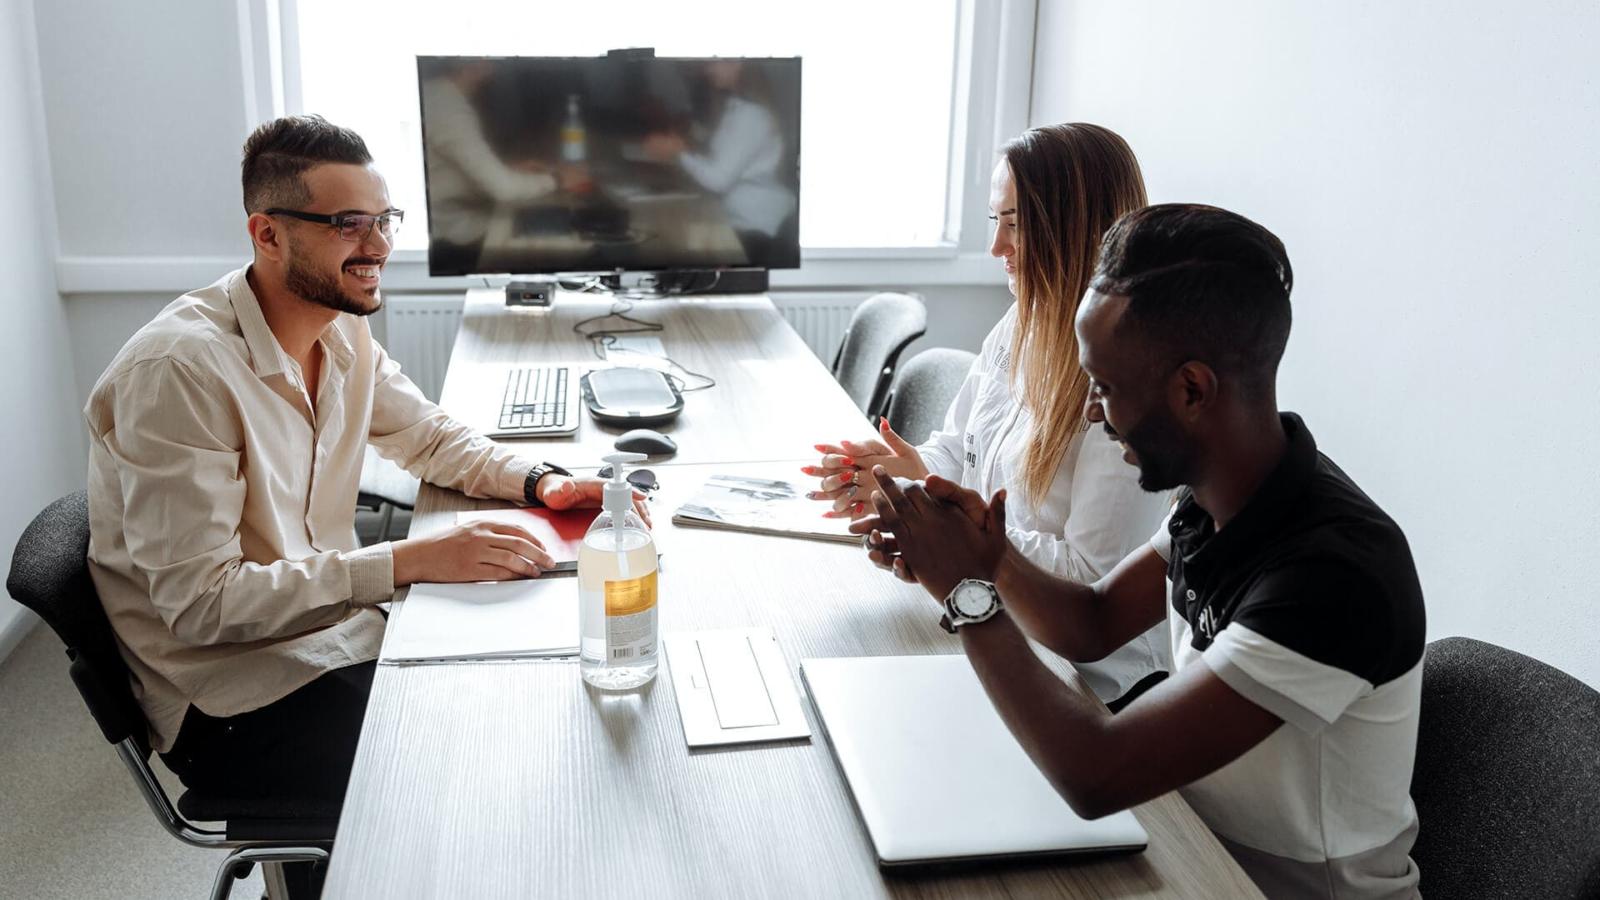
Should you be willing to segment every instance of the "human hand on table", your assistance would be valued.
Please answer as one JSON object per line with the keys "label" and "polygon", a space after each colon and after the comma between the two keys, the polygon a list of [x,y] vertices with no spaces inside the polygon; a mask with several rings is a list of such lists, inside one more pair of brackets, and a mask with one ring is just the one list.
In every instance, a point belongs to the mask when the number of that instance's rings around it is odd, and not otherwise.
{"label": "human hand on table", "polygon": [[[537,481],[536,494],[538,500],[553,510],[600,507],[602,503],[604,479],[571,477],[552,473],[545,475]],[[632,493],[634,510],[648,528],[653,525],[644,493],[634,489]]]}
{"label": "human hand on table", "polygon": [[891,477],[924,478],[929,472],[917,449],[894,432],[886,418],[881,418],[879,428],[882,440],[844,441],[837,445],[819,443],[815,448],[824,454],[819,465],[802,467],[802,473],[821,478],[820,489],[807,494],[809,499],[831,501],[833,508],[823,516],[833,518],[847,517],[856,518],[865,515],[872,490],[871,480],[862,477],[862,471],[869,471],[875,466],[882,466]]}
{"label": "human hand on table", "polygon": [[392,546],[394,585],[400,587],[420,582],[458,582],[511,580],[526,577],[538,577],[541,572],[554,566],[554,561],[537,537],[522,527],[507,523],[480,521],[460,524],[428,536],[395,541]]}

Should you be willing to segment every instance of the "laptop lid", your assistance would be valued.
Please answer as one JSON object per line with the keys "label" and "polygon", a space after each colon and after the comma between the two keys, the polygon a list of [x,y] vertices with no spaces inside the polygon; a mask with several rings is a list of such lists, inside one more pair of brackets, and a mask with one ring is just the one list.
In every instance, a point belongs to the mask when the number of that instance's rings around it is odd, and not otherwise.
{"label": "laptop lid", "polygon": [[828,742],[851,790],[881,866],[1044,855],[1143,850],[1148,837],[1130,810],[1090,822],[1077,816],[1032,763],[999,718],[964,654],[925,656],[804,659],[800,671]]}

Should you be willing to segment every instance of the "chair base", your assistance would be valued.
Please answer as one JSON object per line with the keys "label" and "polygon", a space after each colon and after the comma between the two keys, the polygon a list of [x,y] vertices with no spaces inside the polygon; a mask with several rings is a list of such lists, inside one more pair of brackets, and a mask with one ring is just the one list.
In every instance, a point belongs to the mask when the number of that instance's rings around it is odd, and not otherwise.
{"label": "chair base", "polygon": [[235,850],[224,861],[218,871],[211,895],[212,900],[225,900],[230,895],[234,882],[247,876],[251,866],[261,863],[267,896],[271,900],[288,900],[288,891],[281,866],[287,862],[320,862],[326,864],[330,854],[324,847],[302,847],[248,847]]}

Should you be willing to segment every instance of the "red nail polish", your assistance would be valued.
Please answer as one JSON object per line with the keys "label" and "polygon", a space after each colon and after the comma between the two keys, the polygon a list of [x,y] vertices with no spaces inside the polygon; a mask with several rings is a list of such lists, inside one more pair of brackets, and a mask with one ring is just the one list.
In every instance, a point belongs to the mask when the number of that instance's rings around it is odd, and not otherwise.
{"label": "red nail polish", "polygon": [[850,457],[843,457],[843,464],[847,466],[855,466],[855,461]]}

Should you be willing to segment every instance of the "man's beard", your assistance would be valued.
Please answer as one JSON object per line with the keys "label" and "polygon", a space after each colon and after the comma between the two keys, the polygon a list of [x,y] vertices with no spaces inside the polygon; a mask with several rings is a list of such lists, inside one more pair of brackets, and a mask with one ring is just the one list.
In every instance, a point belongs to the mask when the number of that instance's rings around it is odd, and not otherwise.
{"label": "man's beard", "polygon": [[[346,293],[337,275],[332,276],[312,270],[301,262],[303,256],[293,252],[285,276],[285,284],[288,290],[305,300],[339,312],[367,317],[382,308],[383,300],[375,288],[367,302],[354,299]],[[373,260],[353,259],[346,262],[350,265],[377,265],[378,261]]]}
{"label": "man's beard", "polygon": [[1114,439],[1120,439],[1132,450],[1136,458],[1139,487],[1148,492],[1160,492],[1187,484],[1191,481],[1193,456],[1183,432],[1174,419],[1163,411],[1157,410],[1148,414],[1125,434],[1119,436],[1107,423],[1105,430]]}

